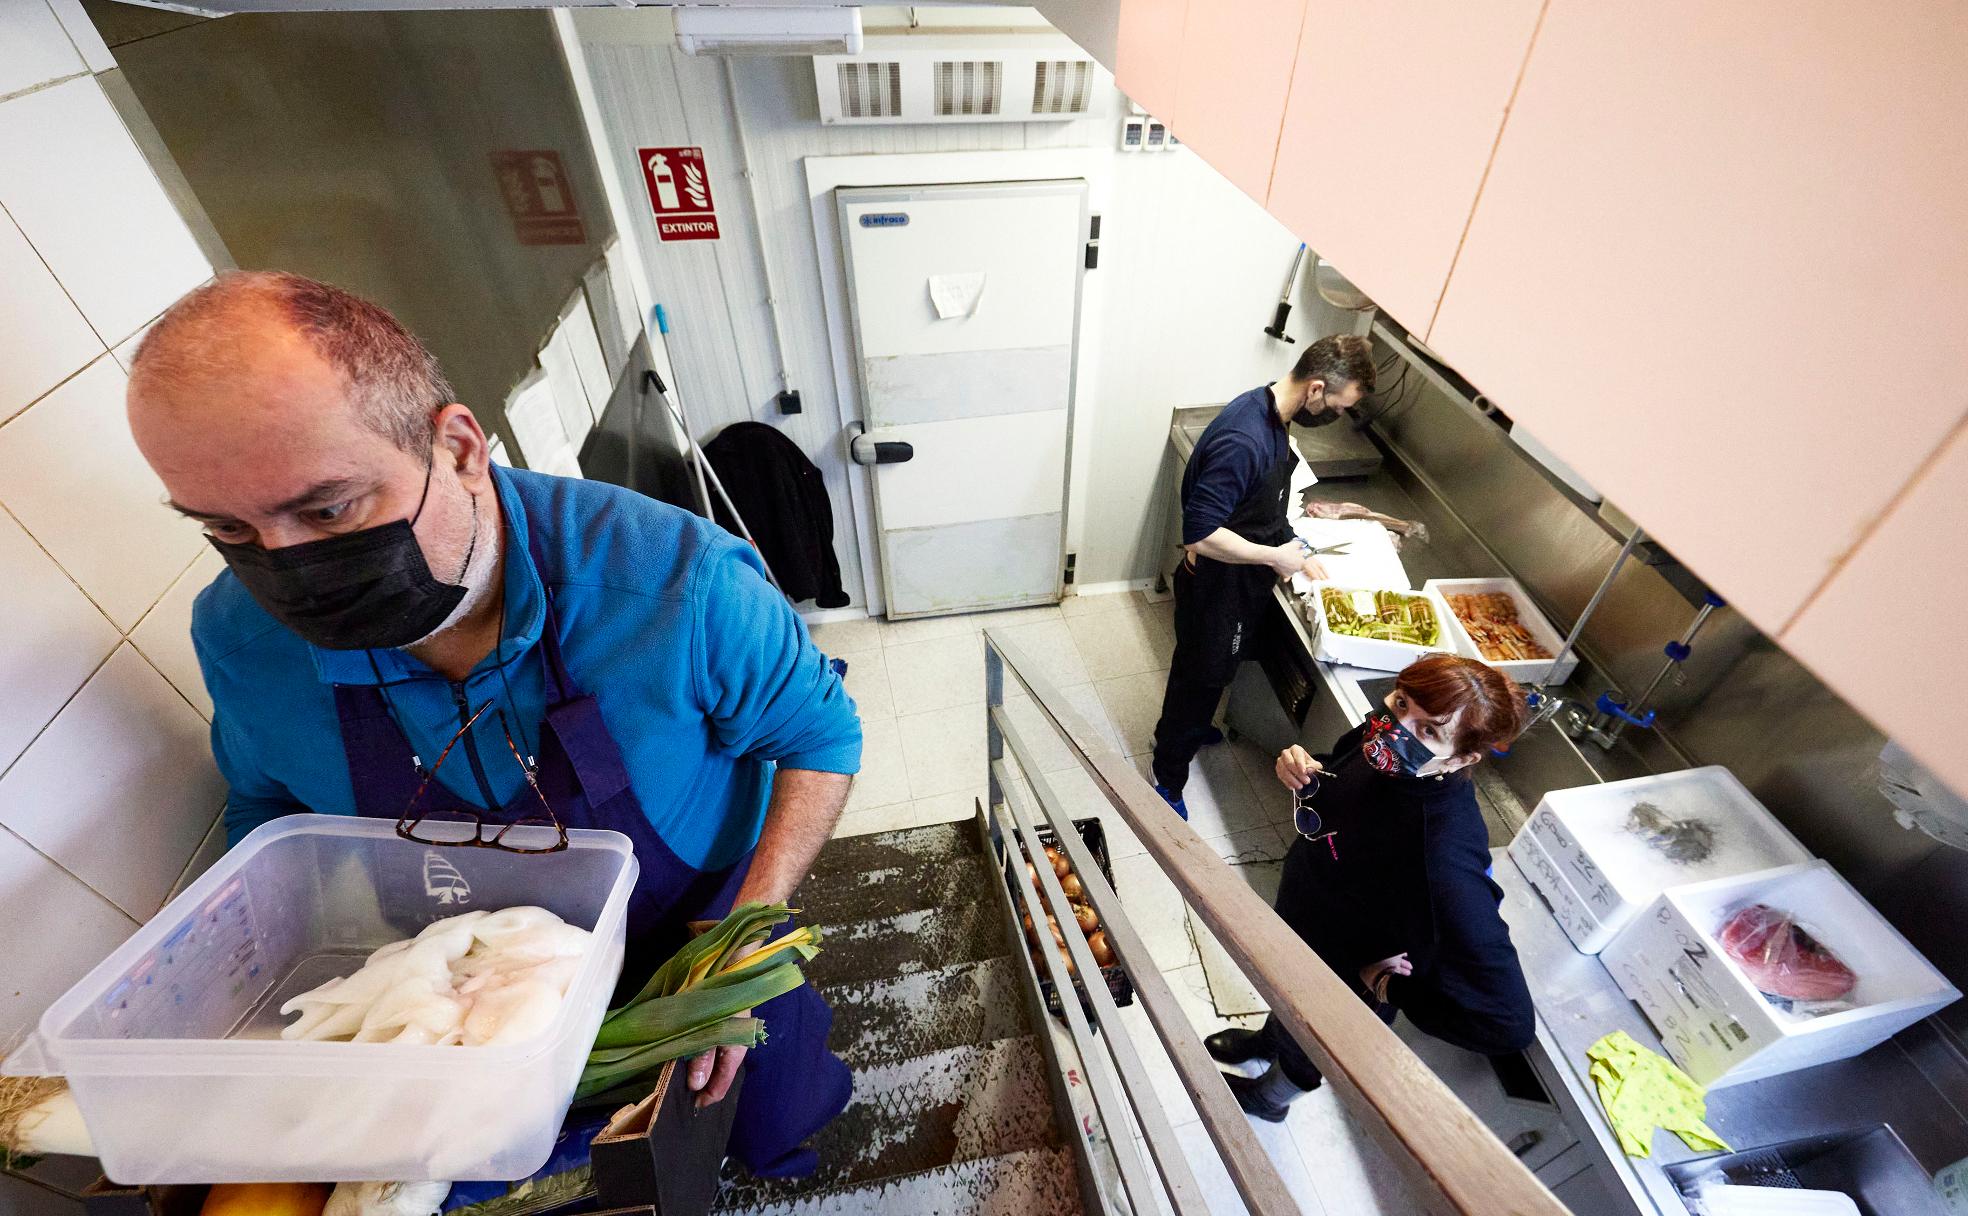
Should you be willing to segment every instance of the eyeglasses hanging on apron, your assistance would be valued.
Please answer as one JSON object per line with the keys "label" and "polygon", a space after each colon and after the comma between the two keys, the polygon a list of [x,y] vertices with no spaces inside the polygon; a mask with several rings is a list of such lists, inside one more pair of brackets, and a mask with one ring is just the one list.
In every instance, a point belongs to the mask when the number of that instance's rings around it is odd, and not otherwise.
{"label": "eyeglasses hanging on apron", "polygon": [[1335,837],[1336,831],[1322,831],[1323,821],[1312,801],[1318,790],[1320,783],[1318,773],[1314,772],[1294,794],[1294,828],[1300,836],[1309,841],[1325,840],[1334,860],[1338,859]]}

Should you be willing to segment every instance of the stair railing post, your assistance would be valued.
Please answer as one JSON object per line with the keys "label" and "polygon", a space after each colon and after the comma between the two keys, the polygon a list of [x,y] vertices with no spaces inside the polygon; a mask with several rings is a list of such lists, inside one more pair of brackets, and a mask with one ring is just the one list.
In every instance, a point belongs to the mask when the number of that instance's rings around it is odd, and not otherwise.
{"label": "stair railing post", "polygon": [[1003,758],[1004,742],[993,712],[1003,704],[1004,690],[1004,666],[1002,657],[989,639],[980,633],[985,649],[985,667],[986,693],[984,710],[987,739],[986,773],[987,799],[994,835],[996,835],[996,808],[1004,804],[1004,795],[998,781],[996,762]]}

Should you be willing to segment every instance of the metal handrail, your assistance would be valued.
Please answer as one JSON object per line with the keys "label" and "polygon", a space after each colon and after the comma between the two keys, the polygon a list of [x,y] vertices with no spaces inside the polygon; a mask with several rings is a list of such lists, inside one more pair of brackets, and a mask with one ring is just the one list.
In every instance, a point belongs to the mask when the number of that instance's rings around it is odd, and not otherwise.
{"label": "metal handrail", "polygon": [[[1297,1208],[1123,911],[1072,827],[1047,779],[1024,761],[1031,753],[1004,710],[1004,672],[1010,672],[1118,814],[1319,1068],[1342,1101],[1403,1171],[1414,1194],[1431,1213],[1561,1216],[1568,1211],[1369,1008],[1160,798],[1129,762],[1109,748],[1017,645],[987,628],[985,645],[991,810],[1008,806],[1019,842],[1028,834],[1003,763],[1005,742],[1092,899],[1110,938],[1245,1204],[1259,1216],[1295,1212]],[[1114,1052],[1114,1041],[1125,1036],[1090,960],[1073,954],[1130,1098],[1139,1090],[1140,1065],[1130,1045]],[[1083,1057],[1095,1050],[1056,952],[1042,951]],[[1070,915],[1063,892],[1040,865],[1041,891],[1035,893],[1021,867],[1016,866],[1029,908],[1052,906],[1065,924]],[[1179,1153],[1172,1136],[1142,1120],[1143,1134],[1160,1165],[1165,1153]],[[1110,1126],[1127,1126],[1113,1094],[1094,1090],[1095,1103]],[[1140,1200],[1122,1159],[1123,1181],[1138,1210],[1155,1210]],[[1067,933],[1069,951],[1078,935]]]}

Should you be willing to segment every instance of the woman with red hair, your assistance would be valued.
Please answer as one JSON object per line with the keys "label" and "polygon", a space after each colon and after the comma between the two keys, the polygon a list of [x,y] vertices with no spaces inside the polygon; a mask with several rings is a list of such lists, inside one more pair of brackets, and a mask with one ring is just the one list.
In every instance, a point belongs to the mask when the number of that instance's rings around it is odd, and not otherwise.
{"label": "woman with red hair", "polygon": [[[1513,946],[1497,909],[1503,894],[1489,877],[1489,839],[1467,770],[1495,748],[1507,747],[1524,727],[1525,697],[1512,680],[1478,661],[1449,655],[1430,655],[1402,670],[1382,709],[1337,742],[1330,755],[1316,759],[1294,745],[1276,759],[1276,776],[1299,799],[1294,822],[1299,835],[1287,855],[1275,910],[1388,1024],[1402,1011],[1425,1033],[1483,1054],[1506,1054],[1527,1048],[1534,1035],[1534,1013]],[[1259,1030],[1227,1029],[1205,1040],[1211,1055],[1223,1063],[1270,1062],[1263,1076],[1226,1075],[1242,1109],[1257,1118],[1282,1122],[1290,1101],[1321,1083],[1320,1072],[1274,1016]]]}

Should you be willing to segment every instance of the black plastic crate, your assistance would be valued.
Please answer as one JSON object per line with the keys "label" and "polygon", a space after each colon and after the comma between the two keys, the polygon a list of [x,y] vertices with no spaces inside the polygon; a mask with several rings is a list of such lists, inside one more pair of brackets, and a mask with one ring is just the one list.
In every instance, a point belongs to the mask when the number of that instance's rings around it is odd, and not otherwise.
{"label": "black plastic crate", "polygon": [[[1110,889],[1114,887],[1111,865],[1105,840],[1104,826],[1096,816],[1071,821]],[[1134,998],[1134,990],[1124,967],[1117,963],[1099,969],[1113,1002],[1118,1006],[1132,1005]],[[1021,890],[1014,867],[1024,860],[1007,840],[1005,876],[1014,909],[1022,907]],[[1038,980],[1049,1012],[1056,1017],[1063,1017],[1064,1013],[1056,988],[1044,967],[1037,967]],[[1040,824],[1033,829],[1042,846],[1057,846],[1057,837],[1048,825]],[[1083,1010],[1091,1021],[1095,1013],[1083,991],[1079,996]],[[1021,942],[1025,941],[1021,924],[1018,928]]]}

